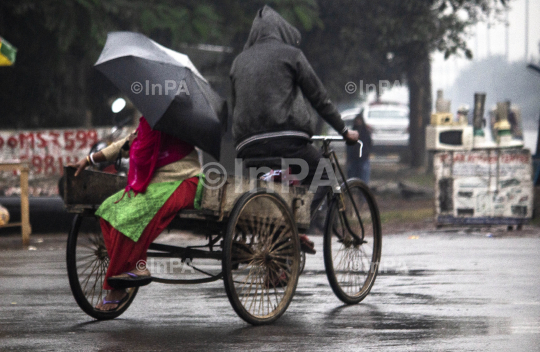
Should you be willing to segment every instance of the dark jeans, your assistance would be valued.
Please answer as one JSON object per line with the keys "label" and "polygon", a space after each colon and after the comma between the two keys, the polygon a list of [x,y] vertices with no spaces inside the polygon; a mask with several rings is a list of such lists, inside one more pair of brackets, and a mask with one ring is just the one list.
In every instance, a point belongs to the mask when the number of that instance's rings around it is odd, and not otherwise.
{"label": "dark jeans", "polygon": [[371,167],[370,166],[370,159],[359,159],[356,161],[348,164],[348,171],[347,176],[350,178],[354,177],[362,180],[367,184],[369,184]]}
{"label": "dark jeans", "polygon": [[[273,140],[250,145],[244,148],[238,155],[239,158],[277,157],[286,158],[293,158],[302,159],[307,162],[309,169],[308,175],[302,182],[303,185],[310,185],[312,181],[322,156],[322,152],[312,146],[308,141],[302,139],[290,138],[289,139]],[[321,202],[329,188],[329,186],[318,187],[311,205],[311,214],[313,215],[317,207]],[[299,174],[302,166],[291,164],[291,174]],[[320,179],[327,180],[328,178],[325,171]]]}

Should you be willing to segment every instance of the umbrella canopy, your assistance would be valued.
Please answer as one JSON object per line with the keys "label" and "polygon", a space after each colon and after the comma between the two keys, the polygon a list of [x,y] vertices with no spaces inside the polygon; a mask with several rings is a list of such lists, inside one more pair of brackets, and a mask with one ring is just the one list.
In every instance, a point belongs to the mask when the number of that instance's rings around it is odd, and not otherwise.
{"label": "umbrella canopy", "polygon": [[95,67],[117,86],[133,103],[148,121],[152,128],[175,136],[182,140],[200,148],[219,160],[221,139],[221,126],[220,119],[225,119],[227,111],[225,102],[212,88],[191,62],[187,56],[162,46],[141,34],[130,32],[113,32],[108,34],[106,43]]}
{"label": "umbrella canopy", "polygon": [[10,66],[14,64],[15,62],[16,55],[17,49],[7,42],[4,38],[0,37],[0,66]]}

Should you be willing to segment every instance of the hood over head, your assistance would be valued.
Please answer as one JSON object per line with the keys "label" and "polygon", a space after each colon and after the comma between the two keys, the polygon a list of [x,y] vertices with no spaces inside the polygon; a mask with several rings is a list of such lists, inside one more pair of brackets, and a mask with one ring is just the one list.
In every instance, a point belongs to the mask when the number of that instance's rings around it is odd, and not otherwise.
{"label": "hood over head", "polygon": [[272,38],[277,39],[285,43],[294,46],[300,45],[301,35],[299,31],[274,10],[267,5],[265,5],[262,9],[258,10],[257,14],[253,22],[249,36],[244,48],[244,50],[248,49],[261,39]]}

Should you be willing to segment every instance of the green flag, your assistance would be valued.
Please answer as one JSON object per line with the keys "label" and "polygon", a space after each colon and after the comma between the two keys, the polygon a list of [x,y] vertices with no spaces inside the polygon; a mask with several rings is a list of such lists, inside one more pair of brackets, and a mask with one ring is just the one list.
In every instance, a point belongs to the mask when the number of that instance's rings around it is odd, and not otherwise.
{"label": "green flag", "polygon": [[0,66],[10,66],[14,64],[16,56],[17,49],[4,39],[5,38],[0,37]]}

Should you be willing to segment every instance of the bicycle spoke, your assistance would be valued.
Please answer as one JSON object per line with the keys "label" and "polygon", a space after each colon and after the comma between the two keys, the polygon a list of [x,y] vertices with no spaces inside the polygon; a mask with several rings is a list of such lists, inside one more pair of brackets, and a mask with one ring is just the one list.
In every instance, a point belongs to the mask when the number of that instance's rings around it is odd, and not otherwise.
{"label": "bicycle spoke", "polygon": [[[241,317],[248,321],[274,320],[282,314],[292,298],[298,276],[291,275],[291,266],[299,257],[300,250],[298,244],[297,234],[290,213],[284,203],[277,201],[276,196],[265,194],[251,194],[243,197],[248,199],[237,212],[236,223],[230,225],[229,230],[233,228],[233,233],[226,236],[235,240],[226,243],[227,253],[231,253],[231,259],[224,270],[230,270],[232,280],[225,282],[231,302]],[[240,239],[243,233],[249,238],[244,245],[233,241]],[[232,285],[232,292],[237,298],[231,299],[230,290],[228,285]],[[258,214],[258,209],[264,209],[264,214]],[[246,260],[251,261],[246,266]]]}
{"label": "bicycle spoke", "polygon": [[[380,225],[374,222],[377,211],[375,203],[362,183],[358,181],[353,180],[344,194],[343,200],[345,207],[345,211],[340,211],[339,202],[334,202],[329,216],[324,240],[325,262],[328,278],[335,294],[346,303],[357,303],[365,297],[371,288],[378,270],[372,270],[372,261],[379,260],[376,247],[379,242],[375,240],[380,234]],[[357,205],[358,214],[352,206],[352,201]],[[361,244],[352,234],[356,234],[362,240]]]}

